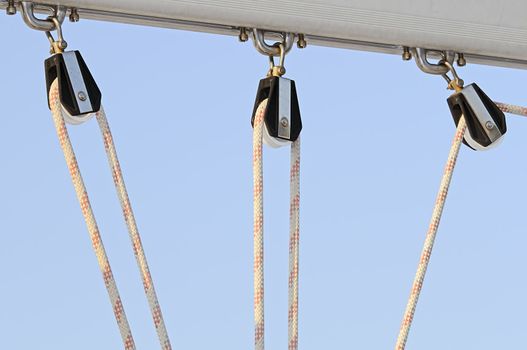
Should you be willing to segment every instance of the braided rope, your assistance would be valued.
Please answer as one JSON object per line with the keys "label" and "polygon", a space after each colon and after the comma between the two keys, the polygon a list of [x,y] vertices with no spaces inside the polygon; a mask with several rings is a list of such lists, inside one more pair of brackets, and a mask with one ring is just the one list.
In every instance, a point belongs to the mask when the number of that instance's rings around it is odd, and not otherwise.
{"label": "braided rope", "polygon": [[135,350],[135,345],[118,290],[104,247],[90,203],[89,199],[69,137],[62,112],[62,106],[59,98],[58,85],[56,79],[52,85],[50,91],[50,101],[53,120],[69,171],[80,206],[86,223],[93,247],[103,278],[120,332],[125,350]]}
{"label": "braided rope", "polygon": [[300,190],[300,136],[296,141],[292,143],[291,150],[290,188],[290,231],[289,254],[289,296],[288,305],[289,309],[288,316],[288,350],[298,350],[298,307],[299,253],[299,224]]}
{"label": "braided rope", "polygon": [[437,231],[440,223],[441,217],[459,152],[460,148],[466,129],[465,117],[461,117],[459,121],[444,171],[439,190],[436,200],[427,234],[410,295],[406,308],[395,348],[397,350],[404,350],[420,293],[430,259]]}
{"label": "braided rope", "polygon": [[[141,275],[144,289],[150,308],[156,330],[163,350],[171,350],[171,346],[158,300],[156,294],[146,258],[123,178],[113,139],[105,113],[102,107],[96,116],[103,138],[105,150],[112,173],[114,182],[130,237],[137,262]],[[101,249],[104,257],[104,262],[111,274],[108,261],[97,228],[94,216],[90,206],[86,190],[83,183],[65,125],[58,93],[58,85],[55,81],[55,89],[51,89],[52,112],[64,153],[70,168],[70,173],[86,219],[90,232],[96,232],[96,237],[91,240],[100,243],[97,249]],[[110,275],[114,290],[110,295],[118,323],[122,318],[124,311],[119,297],[114,304],[113,295],[119,296],[113,277]],[[128,324],[126,321],[126,329],[121,330],[126,349],[135,349]],[[89,209],[88,214],[84,213],[86,205]],[[125,339],[123,330],[128,333]],[[96,252],[98,258],[100,253]]]}
{"label": "braided rope", "polygon": [[[253,229],[254,237],[254,311],[255,333],[255,350],[264,350],[264,259],[263,214],[263,160],[262,156],[263,140],[264,116],[267,105],[267,99],[260,103],[257,109],[254,121],[253,140],[253,174],[254,204],[253,213],[254,225]],[[300,170],[300,139],[297,139],[291,147],[290,192],[290,231],[289,254],[289,276],[288,287],[289,291],[288,310],[288,350],[298,350],[298,305],[299,251],[299,222],[300,184],[299,180]]]}
{"label": "braided rope", "polygon": [[497,102],[494,103],[503,111],[503,112],[522,116],[527,116],[527,108],[525,107],[514,105]]}
{"label": "braided rope", "polygon": [[264,350],[264,263],[263,216],[263,165],[262,152],[263,120],[264,114],[267,104],[267,98],[259,106],[255,115],[253,133],[253,216],[254,252],[254,312],[255,334],[255,350]]}
{"label": "braided rope", "polygon": [[[430,259],[437,231],[448,192],[449,187],[459,151],[466,129],[466,123],[464,118],[461,118],[457,128],[453,143],[449,155],[434,208],[430,225],[427,235],[416,274],[399,333],[395,348],[397,350],[404,350],[412,322],[426,272]],[[495,102],[499,109],[506,113],[514,114],[522,116],[527,116],[527,108],[515,105]]]}
{"label": "braided rope", "polygon": [[171,350],[171,345],[165,325],[159,302],[157,297],[145,254],[135,219],[129,199],[113,139],[105,113],[102,107],[96,116],[104,142],[104,145],[115,186],[119,199],[132,244],[134,253],[140,272],[144,289],[148,302],[160,343],[163,350]]}

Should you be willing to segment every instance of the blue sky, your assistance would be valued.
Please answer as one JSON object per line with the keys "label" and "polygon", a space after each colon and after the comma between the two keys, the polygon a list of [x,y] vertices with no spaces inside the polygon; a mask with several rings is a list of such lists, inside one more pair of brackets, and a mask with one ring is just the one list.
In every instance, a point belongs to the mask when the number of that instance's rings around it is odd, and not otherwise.
{"label": "blue sky", "polygon": [[[240,43],[233,37],[80,20],[63,26],[69,49],[80,49],[101,89],[106,110],[174,349],[251,349],[253,341],[252,306],[252,193],[250,116],[258,83],[268,68],[267,58],[257,53],[250,43]],[[446,103],[449,93],[442,78],[421,73],[413,62],[404,62],[397,56],[309,46],[306,50],[293,49],[286,59],[287,77],[295,79],[303,118],[301,182],[300,349],[389,349],[394,345],[450,144],[455,128]],[[0,17],[0,30],[5,37],[0,89],[2,122],[1,135],[0,211],[2,219],[0,258],[3,280],[0,290],[0,349],[121,349],[119,335],[47,107],[43,63],[49,52],[45,34],[29,30],[19,17]],[[484,153],[462,148],[407,349],[522,349],[527,346],[526,255],[527,163],[525,159],[527,120],[510,115],[508,134],[500,147]],[[138,348],[151,350],[158,347],[136,265],[113,185],[95,120],[69,129]],[[265,149],[266,346],[270,349],[285,348],[287,333],[288,174],[289,150]],[[516,104],[524,103],[526,71],[470,65],[458,71],[467,83],[476,81],[491,98]]]}

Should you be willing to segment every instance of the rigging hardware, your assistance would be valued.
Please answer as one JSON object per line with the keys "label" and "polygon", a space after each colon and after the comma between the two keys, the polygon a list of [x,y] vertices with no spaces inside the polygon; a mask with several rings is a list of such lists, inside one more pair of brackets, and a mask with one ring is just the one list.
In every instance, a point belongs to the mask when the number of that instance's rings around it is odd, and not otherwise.
{"label": "rigging hardware", "polygon": [[[499,144],[507,130],[505,116],[495,103],[474,83],[464,87],[464,82],[458,75],[453,64],[456,54],[452,51],[439,52],[443,58],[437,63],[430,63],[427,58],[427,54],[431,51],[420,48],[416,48],[412,50],[417,66],[424,72],[437,75],[442,75],[448,84],[448,88],[456,91],[446,100],[455,122],[457,126],[462,115],[464,116],[467,126],[467,130],[464,134],[464,143],[471,148],[475,150],[487,150]],[[458,54],[458,65],[463,66],[463,62],[464,58],[463,54]],[[452,77],[447,76],[450,72]]]}
{"label": "rigging hardware", "polygon": [[[269,57],[270,67],[266,78],[262,79],[259,84],[253,111],[252,122],[254,127],[254,119],[258,108],[261,102],[266,99],[268,100],[264,115],[264,139],[265,143],[273,147],[280,147],[296,140],[300,134],[302,128],[302,124],[295,82],[292,79],[282,78],[286,71],[284,66],[286,53],[287,53],[288,38],[294,36],[289,33],[287,34],[282,34],[282,42],[277,42],[267,50]],[[265,47],[263,31],[261,35],[255,35],[255,42],[262,41],[256,45],[256,47]],[[277,50],[280,57],[279,64],[275,65],[273,54]],[[260,31],[256,30],[254,32],[260,33]]]}
{"label": "rigging hardware", "polygon": [[31,29],[49,32],[57,29],[56,22],[50,19],[55,18],[61,25],[65,18],[67,10],[66,6],[56,5],[55,6],[49,5],[37,5],[42,8],[52,13],[47,19],[40,19],[35,16],[35,3],[28,1],[20,1],[21,7],[22,16],[24,21]]}

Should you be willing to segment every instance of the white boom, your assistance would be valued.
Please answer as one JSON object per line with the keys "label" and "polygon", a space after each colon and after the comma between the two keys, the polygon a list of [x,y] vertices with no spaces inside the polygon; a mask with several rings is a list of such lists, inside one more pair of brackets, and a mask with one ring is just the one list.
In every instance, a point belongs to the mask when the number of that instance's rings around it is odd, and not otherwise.
{"label": "white boom", "polygon": [[[321,45],[390,53],[401,53],[403,46],[456,51],[464,53],[468,62],[520,68],[527,68],[527,22],[524,17],[527,12],[527,0],[481,0],[473,1],[451,0],[257,0],[49,0],[49,3],[65,5],[76,8],[82,18],[157,26],[222,34],[237,35],[239,27],[256,28],[305,34],[309,44]],[[0,4],[5,8],[7,0],[0,0]]]}

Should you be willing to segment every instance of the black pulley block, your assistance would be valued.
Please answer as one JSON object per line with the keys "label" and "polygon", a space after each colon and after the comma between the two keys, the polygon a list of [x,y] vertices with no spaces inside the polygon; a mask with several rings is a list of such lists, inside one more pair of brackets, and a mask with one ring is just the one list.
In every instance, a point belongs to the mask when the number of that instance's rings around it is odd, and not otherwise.
{"label": "black pulley block", "polygon": [[447,101],[456,125],[457,125],[462,115],[466,119],[467,129],[464,139],[464,143],[471,148],[475,150],[484,150],[496,144],[503,136],[507,130],[505,115],[487,95],[474,83],[472,83],[449,97]]}
{"label": "black pulley block", "polygon": [[79,51],[70,51],[56,54],[45,60],[46,81],[48,96],[48,106],[49,104],[49,91],[54,80],[58,79],[59,92],[62,105],[71,116],[78,116],[99,111],[101,106],[101,93],[99,89]]}
{"label": "black pulley block", "polygon": [[299,136],[302,128],[302,124],[295,83],[293,80],[275,76],[271,76],[260,80],[259,84],[251,122],[254,127],[254,120],[257,109],[260,103],[268,97],[268,101],[264,116],[264,122],[270,136],[283,140],[295,142]]}

